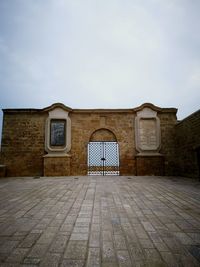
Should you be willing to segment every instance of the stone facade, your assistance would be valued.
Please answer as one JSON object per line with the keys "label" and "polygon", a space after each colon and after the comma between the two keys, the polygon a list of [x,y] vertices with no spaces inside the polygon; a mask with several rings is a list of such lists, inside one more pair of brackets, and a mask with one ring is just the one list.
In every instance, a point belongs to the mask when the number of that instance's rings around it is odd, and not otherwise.
{"label": "stone facade", "polygon": [[175,148],[176,152],[175,160],[176,166],[176,173],[179,175],[191,177],[199,177],[200,179],[200,110],[198,110],[198,111],[181,121],[177,123],[176,128],[176,144]]}
{"label": "stone facade", "polygon": [[33,110],[22,110],[19,112],[14,111],[4,112],[3,125],[2,139],[1,156],[1,163],[6,165],[6,176],[34,176],[43,174],[43,162],[45,134],[45,121],[47,117],[47,114],[38,112]]}
{"label": "stone facade", "polygon": [[[175,159],[177,154],[176,137],[176,133],[182,126],[177,123],[176,115],[177,109],[171,108],[160,108],[148,103],[136,108],[130,109],[72,109],[62,104],[58,103],[43,109],[4,109],[1,158],[0,164],[6,165],[6,176],[57,176],[80,175],[87,175],[88,169],[88,143],[96,141],[114,141],[118,143],[119,149],[120,175],[173,175],[177,170],[177,163]],[[55,120],[58,126],[64,122],[64,127],[62,143],[57,146],[51,142],[51,120]],[[60,134],[58,129],[57,135]]]}

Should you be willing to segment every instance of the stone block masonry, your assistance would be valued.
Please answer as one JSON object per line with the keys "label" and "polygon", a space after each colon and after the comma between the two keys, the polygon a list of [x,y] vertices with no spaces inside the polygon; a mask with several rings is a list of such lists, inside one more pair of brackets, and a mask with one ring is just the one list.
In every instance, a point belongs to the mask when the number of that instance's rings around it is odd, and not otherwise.
{"label": "stone block masonry", "polygon": [[198,110],[198,111],[190,115],[190,116],[179,122],[177,124],[175,128],[176,132],[176,145],[175,147],[176,155],[175,159],[176,171],[179,175],[191,177],[195,177],[200,179],[200,110]]}
{"label": "stone block masonry", "polygon": [[5,177],[6,175],[6,166],[4,165],[0,165],[0,177]]}
{"label": "stone block masonry", "polygon": [[46,115],[37,112],[29,111],[25,111],[23,112],[4,112],[3,125],[2,141],[1,154],[1,158],[2,164],[6,165],[6,172],[7,176],[30,176],[43,175],[43,166],[44,144],[45,137],[44,134],[44,128],[46,117]]}
{"label": "stone block masonry", "polygon": [[[117,142],[118,146],[119,170],[119,175],[184,175],[197,177],[199,175],[198,164],[198,150],[200,146],[199,133],[200,117],[198,112],[182,122],[177,122],[176,113],[178,109],[172,108],[163,108],[157,107],[152,104],[147,103],[135,108],[127,109],[72,109],[60,103],[57,103],[43,109],[4,109],[2,140],[0,160],[0,164],[6,166],[6,170],[1,172],[1,176],[53,176],[88,175],[88,146],[89,142]],[[105,160],[101,150],[97,151],[100,160],[95,169],[100,169],[103,158],[108,170],[112,170],[112,155],[108,148]]]}
{"label": "stone block masonry", "polygon": [[44,176],[70,176],[70,157],[68,156],[62,156],[64,157],[57,156],[59,157],[53,156],[44,156]]}

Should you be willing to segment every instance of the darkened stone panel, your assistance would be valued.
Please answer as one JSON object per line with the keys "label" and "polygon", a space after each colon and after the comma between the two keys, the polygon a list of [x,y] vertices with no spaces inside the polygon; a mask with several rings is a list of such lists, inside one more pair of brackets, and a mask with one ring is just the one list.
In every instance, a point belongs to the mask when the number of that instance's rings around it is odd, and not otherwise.
{"label": "darkened stone panel", "polygon": [[148,175],[149,176],[153,176],[155,175],[160,176],[164,175],[164,157],[162,156],[141,156],[136,158],[137,170],[137,175],[140,176]]}
{"label": "darkened stone panel", "polygon": [[66,139],[66,121],[64,120],[52,119],[50,125],[51,129],[50,130],[50,145],[53,146],[63,146],[67,143],[65,141]]}

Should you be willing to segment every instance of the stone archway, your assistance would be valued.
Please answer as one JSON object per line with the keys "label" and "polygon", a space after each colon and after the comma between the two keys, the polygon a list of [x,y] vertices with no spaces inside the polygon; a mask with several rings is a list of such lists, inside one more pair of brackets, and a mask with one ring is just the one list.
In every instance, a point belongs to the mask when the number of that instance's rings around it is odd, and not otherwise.
{"label": "stone archway", "polygon": [[101,128],[99,129],[94,131],[90,137],[90,142],[99,141],[105,141],[109,142],[110,141],[117,142],[117,139],[115,135],[111,130],[105,128]]}
{"label": "stone archway", "polygon": [[90,140],[88,144],[88,175],[119,175],[119,148],[115,134],[111,131],[107,129],[102,128],[97,130],[93,132],[90,138]]}

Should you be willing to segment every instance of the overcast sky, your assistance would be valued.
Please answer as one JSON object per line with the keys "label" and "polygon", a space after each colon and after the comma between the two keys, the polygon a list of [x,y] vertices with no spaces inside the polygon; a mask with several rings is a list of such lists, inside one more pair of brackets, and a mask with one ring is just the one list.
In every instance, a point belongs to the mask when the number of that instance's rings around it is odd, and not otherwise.
{"label": "overcast sky", "polygon": [[73,108],[129,108],[136,107],[147,101],[162,107],[178,107],[178,119],[182,119],[200,108],[200,0],[194,0],[0,0],[0,108],[42,108],[56,102],[61,102]]}

